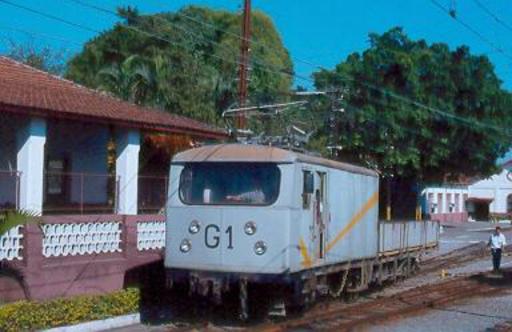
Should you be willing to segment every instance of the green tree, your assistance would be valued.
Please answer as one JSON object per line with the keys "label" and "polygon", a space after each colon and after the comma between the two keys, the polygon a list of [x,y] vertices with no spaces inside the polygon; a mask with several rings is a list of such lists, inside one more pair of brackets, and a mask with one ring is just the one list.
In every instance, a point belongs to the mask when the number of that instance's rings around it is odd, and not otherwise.
{"label": "green tree", "polygon": [[[240,16],[232,13],[191,6],[174,13],[164,13],[152,15],[140,15],[135,8],[119,8],[119,13],[125,20],[88,42],[83,51],[70,61],[66,77],[93,88],[100,88],[115,94],[121,98],[143,104],[161,107],[171,112],[189,116],[212,123],[218,122],[221,112],[236,103],[239,41]],[[291,60],[271,20],[265,14],[255,11],[253,15],[253,36],[251,72],[250,97],[252,103],[272,101],[279,99],[290,89],[292,82],[290,75],[293,71]]]}
{"label": "green tree", "polygon": [[124,100],[128,100],[137,103],[141,103],[150,98],[151,90],[154,86],[154,75],[150,68],[150,64],[144,63],[138,56],[134,55],[127,58],[121,63],[114,63],[112,66],[101,69],[98,73],[100,85],[99,88],[103,90],[110,91]]}
{"label": "green tree", "polygon": [[[314,73],[316,89],[343,91],[344,114],[337,114],[335,144],[342,147],[339,158],[377,169],[381,174],[381,207],[385,207],[389,196],[394,207],[394,216],[409,217],[414,215],[415,200],[424,185],[456,180],[461,176],[472,177],[485,177],[497,172],[496,160],[508,150],[512,141],[512,133],[509,129],[512,122],[512,95],[503,89],[492,64],[486,56],[471,54],[468,47],[461,46],[452,51],[445,43],[427,44],[424,40],[412,41],[401,28],[394,28],[381,35],[369,34],[369,48],[360,53],[352,53],[332,70],[322,70]],[[328,142],[330,130],[328,122],[324,122],[323,128],[315,138],[312,143]],[[319,107],[325,112],[332,106],[326,99]]]}
{"label": "green tree", "polygon": [[64,50],[56,50],[48,46],[37,46],[32,40],[25,43],[20,43],[13,40],[8,40],[8,46],[5,55],[15,60],[41,70],[49,72],[56,75],[63,75],[66,69],[66,64],[67,52]]}
{"label": "green tree", "polygon": [[[395,28],[381,35],[369,34],[370,47],[363,52],[351,54],[333,70],[322,70],[314,74],[317,89],[345,89],[344,99],[345,113],[338,117],[339,136],[336,143],[342,146],[341,158],[351,160],[376,168],[385,176],[395,176],[415,179],[424,183],[455,179],[461,176],[486,176],[496,172],[495,160],[507,151],[512,140],[512,131],[508,130],[512,121],[512,95],[501,88],[501,82],[494,72],[494,67],[486,56],[472,55],[468,47],[462,46],[452,51],[447,45],[439,43],[428,45],[424,40],[414,41],[409,39],[401,28]],[[412,101],[429,105],[431,109],[420,107]],[[329,131],[326,125],[320,135],[327,136]],[[324,110],[328,108],[328,103],[323,104]]]}

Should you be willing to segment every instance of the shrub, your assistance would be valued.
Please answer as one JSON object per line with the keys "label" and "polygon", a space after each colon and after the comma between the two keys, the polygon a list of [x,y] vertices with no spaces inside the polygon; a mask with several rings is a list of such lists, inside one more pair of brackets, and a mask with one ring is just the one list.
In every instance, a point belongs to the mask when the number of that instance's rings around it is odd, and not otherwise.
{"label": "shrub", "polygon": [[105,295],[91,296],[80,296],[72,298],[65,298],[52,300],[43,302],[31,301],[20,301],[0,306],[0,330],[5,332],[16,331],[35,330],[67,325],[76,324],[82,322],[107,318],[115,316],[137,312],[139,308],[140,294],[139,290],[134,288],[128,289]]}

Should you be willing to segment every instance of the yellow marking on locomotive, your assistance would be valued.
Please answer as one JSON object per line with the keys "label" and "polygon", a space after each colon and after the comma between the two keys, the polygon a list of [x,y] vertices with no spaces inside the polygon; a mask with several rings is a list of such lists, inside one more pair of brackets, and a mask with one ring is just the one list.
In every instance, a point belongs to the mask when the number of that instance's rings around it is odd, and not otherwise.
{"label": "yellow marking on locomotive", "polygon": [[307,268],[311,266],[313,262],[312,261],[311,257],[308,252],[306,245],[303,239],[301,238],[299,242],[299,246],[300,250],[303,260],[302,265]]}
{"label": "yellow marking on locomotive", "polygon": [[331,242],[327,244],[325,251],[326,253],[330,251],[342,238],[346,236],[349,231],[359,222],[363,219],[363,218],[378,202],[379,194],[377,190],[356,214],[352,218],[348,224],[343,228]]}

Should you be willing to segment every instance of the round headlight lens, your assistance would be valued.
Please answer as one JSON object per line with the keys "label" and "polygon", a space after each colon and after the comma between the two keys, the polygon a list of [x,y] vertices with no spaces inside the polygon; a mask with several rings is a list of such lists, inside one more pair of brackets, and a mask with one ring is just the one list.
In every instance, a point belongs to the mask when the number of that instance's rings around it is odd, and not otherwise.
{"label": "round headlight lens", "polygon": [[267,248],[267,247],[266,243],[262,241],[259,241],[255,243],[254,248],[254,252],[258,255],[262,255],[266,252]]}
{"label": "round headlight lens", "polygon": [[246,223],[244,227],[244,230],[247,235],[254,235],[256,232],[257,228],[255,223],[251,221],[250,221]]}
{"label": "round headlight lens", "polygon": [[186,253],[190,251],[191,249],[191,244],[190,240],[187,239],[183,239],[179,247],[181,252]]}
{"label": "round headlight lens", "polygon": [[200,230],[200,225],[198,221],[197,220],[193,220],[189,226],[189,233],[194,234],[198,233]]}

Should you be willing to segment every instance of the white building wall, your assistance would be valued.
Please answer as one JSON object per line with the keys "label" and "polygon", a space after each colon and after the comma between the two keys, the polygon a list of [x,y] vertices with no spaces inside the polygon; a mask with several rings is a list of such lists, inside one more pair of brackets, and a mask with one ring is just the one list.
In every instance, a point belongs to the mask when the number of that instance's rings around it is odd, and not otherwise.
{"label": "white building wall", "polygon": [[469,197],[492,199],[492,201],[489,207],[491,213],[507,213],[507,196],[512,194],[512,176],[508,176],[509,170],[503,170],[498,174],[487,179],[479,181],[469,186]]}
{"label": "white building wall", "polygon": [[[459,212],[463,212],[465,207],[464,194],[468,194],[468,198],[479,198],[492,200],[489,206],[489,213],[507,213],[507,197],[512,194],[512,174],[507,170],[502,170],[500,173],[483,180],[474,183],[466,188],[462,188],[446,186],[446,187],[441,186],[429,187],[424,189],[423,194],[426,200],[428,200],[429,194],[433,194],[433,203],[437,205],[434,213],[449,213],[449,206],[447,203],[447,194],[451,195],[450,201],[455,205],[456,194],[458,194],[459,206]],[[438,201],[441,194],[442,204]],[[457,212],[455,209],[451,212]],[[428,212],[432,212],[430,209]]]}
{"label": "white building wall", "polygon": [[[438,186],[436,187],[429,187],[424,189],[422,193],[426,201],[426,205],[428,209],[428,213],[449,213],[464,212],[464,194],[468,194],[468,189],[464,187],[446,187]],[[431,193],[432,195],[432,202],[427,202]],[[432,212],[431,205],[429,205],[433,203],[435,207],[434,212]],[[457,209],[456,198],[458,198],[458,212]],[[450,211],[450,202],[453,206],[452,210]],[[450,201],[447,200],[448,194],[450,195]]]}

